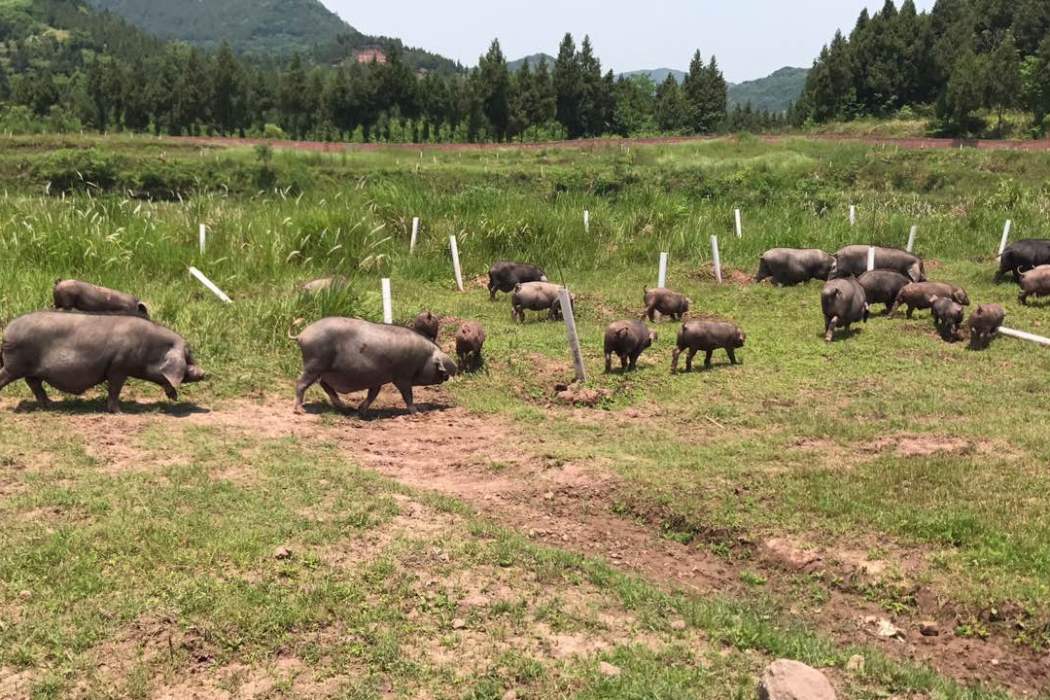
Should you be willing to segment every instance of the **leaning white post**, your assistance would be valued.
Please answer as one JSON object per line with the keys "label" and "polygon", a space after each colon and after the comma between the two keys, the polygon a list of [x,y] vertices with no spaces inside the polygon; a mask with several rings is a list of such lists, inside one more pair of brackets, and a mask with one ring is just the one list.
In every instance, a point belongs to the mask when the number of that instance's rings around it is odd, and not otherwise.
{"label": "leaning white post", "polygon": [[851,226],[854,226],[856,223],[856,205],[850,205],[849,212],[849,221]]}
{"label": "leaning white post", "polygon": [[1041,345],[1050,347],[1050,338],[1043,337],[1025,332],[1003,327],[1000,327],[999,332],[1000,334],[1036,343]]}
{"label": "leaning white post", "polygon": [[998,251],[998,257],[1001,258],[1008,242],[1012,227],[1012,220],[1008,219],[1005,224],[1003,233]]}
{"label": "leaning white post", "polygon": [[191,266],[189,269],[190,274],[199,281],[222,301],[227,304],[232,303],[232,300],[219,288],[212,282],[200,271],[196,268]]}
{"label": "leaning white post", "polygon": [[205,255],[207,229],[205,224],[201,223],[199,226],[199,251],[201,256]]}
{"label": "leaning white post", "polygon": [[735,227],[736,235],[738,238],[742,237],[742,218],[740,209],[735,209]]}
{"label": "leaning white post", "polygon": [[418,236],[420,221],[419,217],[414,217],[412,221],[412,226],[410,244],[410,253],[413,253],[416,246]]}
{"label": "leaning white post", "polygon": [[867,263],[867,271],[873,271],[875,268],[875,264],[876,250],[874,246],[869,246],[868,250]]}
{"label": "leaning white post", "polygon": [[390,278],[381,278],[381,284],[383,311],[384,323],[389,325],[393,323],[391,285]]}
{"label": "leaning white post", "polygon": [[583,210],[583,218],[585,233],[589,233],[590,219],[589,210]]}
{"label": "leaning white post", "polygon": [[658,287],[663,289],[666,285],[667,270],[668,260],[668,252],[661,252],[659,260],[658,281]]}
{"label": "leaning white post", "polygon": [[576,327],[570,292],[565,286],[559,292],[559,299],[566,328],[568,342],[575,366],[576,380],[580,382],[586,382],[586,373]]}
{"label": "leaning white post", "polygon": [[453,262],[453,266],[457,287],[460,292],[464,291],[457,241],[454,235],[450,237],[450,245]]}
{"label": "leaning white post", "polygon": [[918,229],[918,225],[913,225],[910,230],[909,237],[906,249],[907,253],[912,253],[913,251]]}
{"label": "leaning white post", "polygon": [[719,284],[721,284],[723,280],[722,275],[721,264],[717,236],[711,236],[711,244],[714,268],[716,278]]}

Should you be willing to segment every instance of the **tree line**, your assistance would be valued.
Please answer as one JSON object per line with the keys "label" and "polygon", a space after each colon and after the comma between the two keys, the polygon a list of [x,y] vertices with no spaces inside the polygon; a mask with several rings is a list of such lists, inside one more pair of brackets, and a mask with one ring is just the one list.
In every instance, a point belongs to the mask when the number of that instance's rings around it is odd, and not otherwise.
{"label": "tree line", "polygon": [[1050,106],[1050,3],[1045,0],[938,0],[929,12],[918,13],[913,0],[904,0],[899,9],[893,0],[887,0],[881,10],[872,15],[863,9],[849,37],[838,32],[816,60],[796,110],[798,120],[823,122],[868,116],[887,117],[904,110],[926,109],[932,113],[941,132],[952,134],[981,133],[986,127],[986,116],[991,116],[1001,134],[1004,112],[1021,109],[1031,115],[1033,133],[1045,134]]}
{"label": "tree line", "polygon": [[618,77],[603,68],[586,36],[578,47],[572,35],[566,34],[552,63],[541,62],[512,71],[496,40],[472,71],[442,72],[415,71],[394,46],[383,61],[361,64],[349,57],[334,64],[313,62],[296,54],[282,64],[235,54],[226,44],[212,52],[176,43],[161,42],[104,13],[96,13],[85,28],[82,13],[66,17],[63,0],[49,0],[48,23],[79,22],[77,29],[63,37],[54,32],[35,33],[0,23],[0,58],[0,81],[0,130],[38,127],[58,131],[80,129],[178,134],[256,135],[326,140],[427,142],[478,142],[659,134],[705,134],[723,130],[770,129],[786,123],[785,116],[755,111],[746,106],[727,111],[727,85],[715,57],[705,60],[698,50],[681,85],[672,78],[658,86],[646,77]]}

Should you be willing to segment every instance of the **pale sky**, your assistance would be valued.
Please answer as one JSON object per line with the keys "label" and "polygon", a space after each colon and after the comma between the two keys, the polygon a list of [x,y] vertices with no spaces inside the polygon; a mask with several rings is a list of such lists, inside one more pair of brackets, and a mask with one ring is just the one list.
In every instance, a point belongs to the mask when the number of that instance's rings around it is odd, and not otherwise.
{"label": "pale sky", "polygon": [[[882,8],[884,0],[650,0],[643,2],[620,0],[527,0],[510,3],[493,0],[400,0],[393,3],[355,0],[321,0],[350,24],[366,34],[400,37],[407,45],[422,47],[474,67],[493,38],[498,38],[509,60],[540,52],[556,55],[559,42],[567,30],[579,41],[588,33],[604,68],[619,71],[667,67],[685,70],[696,48],[708,57],[714,52],[728,80],[735,82],[762,77],[785,65],[809,67],[823,45],[830,41],[836,28],[851,30],[863,6],[873,12]],[[928,10],[935,0],[915,0],[919,11]]]}

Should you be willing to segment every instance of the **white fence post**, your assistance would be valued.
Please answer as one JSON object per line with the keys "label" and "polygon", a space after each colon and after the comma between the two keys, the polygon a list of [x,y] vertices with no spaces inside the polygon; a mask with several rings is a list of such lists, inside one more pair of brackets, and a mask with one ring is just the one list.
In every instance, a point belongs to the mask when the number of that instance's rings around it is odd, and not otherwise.
{"label": "white fence post", "polygon": [[740,209],[735,209],[735,227],[736,235],[738,238],[742,237],[742,217]]}
{"label": "white fence post", "polygon": [[1003,327],[1000,327],[999,334],[1036,343],[1041,345],[1050,347],[1050,338],[1043,337],[1025,332]]}
{"label": "white fence post", "polygon": [[850,226],[854,226],[856,223],[856,205],[850,205],[849,212],[849,218]]}
{"label": "white fence post", "polygon": [[390,278],[381,278],[381,285],[384,323],[389,325],[393,323],[392,305],[391,286]]}
{"label": "white fence post", "polygon": [[565,286],[559,292],[559,298],[566,329],[568,342],[574,363],[577,382],[586,382],[586,373],[576,327],[570,292]]}
{"label": "white fence post", "polygon": [[207,229],[205,224],[201,223],[199,226],[199,251],[201,256],[204,256],[206,248],[206,243]]}
{"label": "white fence post", "polygon": [[907,253],[912,253],[913,251],[918,229],[918,225],[913,225],[910,230],[908,242],[906,249]]}
{"label": "white fence post", "polygon": [[666,285],[667,270],[668,260],[668,252],[661,252],[659,260],[658,279],[658,287],[663,289]]}
{"label": "white fence post", "polygon": [[867,263],[867,271],[873,271],[875,267],[876,250],[874,246],[869,246],[868,250]]}
{"label": "white fence post", "polygon": [[1008,242],[1012,227],[1012,220],[1008,219],[1005,224],[1003,233],[998,251],[998,257],[1001,258]]}
{"label": "white fence post", "polygon": [[417,243],[420,221],[419,217],[414,217],[412,221],[412,226],[410,244],[410,254],[413,253]]}
{"label": "white fence post", "polygon": [[590,219],[589,210],[583,210],[583,220],[584,224],[585,232],[589,234],[590,223]]}
{"label": "white fence post", "polygon": [[717,236],[711,236],[711,244],[715,276],[719,284],[721,284],[723,280],[722,275],[720,255],[718,244]]}
{"label": "white fence post", "polygon": [[201,271],[196,268],[191,266],[189,269],[190,274],[199,281],[222,301],[227,304],[232,303],[232,300],[219,288],[204,275]]}
{"label": "white fence post", "polygon": [[464,291],[459,254],[456,236],[450,236],[450,245],[453,262],[453,266],[457,287],[460,292]]}

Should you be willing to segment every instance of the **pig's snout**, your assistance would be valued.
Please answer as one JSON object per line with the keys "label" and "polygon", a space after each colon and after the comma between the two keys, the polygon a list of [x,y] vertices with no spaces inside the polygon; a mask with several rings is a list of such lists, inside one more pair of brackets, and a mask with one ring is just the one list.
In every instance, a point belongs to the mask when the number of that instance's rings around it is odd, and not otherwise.
{"label": "pig's snout", "polygon": [[199,382],[206,379],[206,374],[199,366],[191,365],[187,367],[184,381],[188,383]]}

